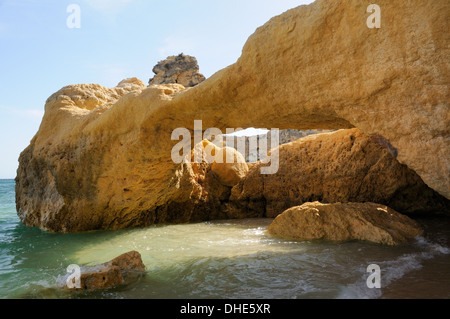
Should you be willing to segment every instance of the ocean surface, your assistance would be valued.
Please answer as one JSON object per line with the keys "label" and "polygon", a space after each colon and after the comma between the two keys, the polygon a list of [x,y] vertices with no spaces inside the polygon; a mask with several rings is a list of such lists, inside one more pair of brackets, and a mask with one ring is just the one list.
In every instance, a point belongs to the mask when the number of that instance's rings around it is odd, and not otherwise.
{"label": "ocean surface", "polygon": [[[14,180],[0,180],[0,298],[144,298],[171,299],[186,298],[190,299],[269,298],[280,299],[303,298],[450,298],[450,222],[448,218],[417,219],[425,229],[425,235],[406,245],[390,247],[363,242],[334,243],[313,241],[307,242],[283,240],[269,236],[266,231],[272,219],[227,220],[184,225],[155,226],[143,229],[92,232],[71,234],[55,234],[24,226],[17,217],[15,205]],[[104,262],[130,250],[136,250],[140,252],[147,269],[146,275],[126,285],[102,291],[88,292],[72,292],[58,288],[70,264],[91,265]],[[366,268],[372,264],[378,264],[381,270],[381,288],[368,288],[367,281],[369,274]]]}

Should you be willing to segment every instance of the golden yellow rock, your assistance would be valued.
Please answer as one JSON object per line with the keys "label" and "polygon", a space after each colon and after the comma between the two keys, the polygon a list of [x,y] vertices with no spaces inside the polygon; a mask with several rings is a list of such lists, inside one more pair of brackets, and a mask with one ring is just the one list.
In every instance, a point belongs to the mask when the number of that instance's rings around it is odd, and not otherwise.
{"label": "golden yellow rock", "polygon": [[336,241],[362,240],[369,241],[381,244],[392,245],[402,244],[415,237],[423,234],[419,224],[408,217],[397,212],[386,206],[373,203],[347,203],[323,204],[319,202],[313,202],[290,208],[275,218],[268,228],[268,232],[273,235],[291,239],[306,240],[314,240],[318,239]]}
{"label": "golden yellow rock", "polygon": [[203,128],[276,127],[283,129],[340,129],[357,127],[368,136],[377,136],[391,148],[399,161],[415,171],[427,185],[450,199],[450,115],[448,87],[449,79],[448,59],[450,55],[447,36],[450,25],[450,3],[446,0],[380,0],[376,3],[382,8],[382,26],[379,30],[366,28],[367,2],[358,1],[318,0],[312,4],[292,9],[272,19],[250,36],[237,62],[215,74],[197,86],[187,89],[178,84],[156,85],[147,88],[140,81],[130,80],[111,90],[95,84],[71,85],[60,90],[47,100],[44,117],[38,132],[20,156],[16,182],[16,199],[18,214],[25,224],[53,231],[66,232],[96,229],[112,229],[205,218],[208,212],[179,213],[178,208],[191,201],[193,196],[202,197],[198,183],[171,161],[172,131],[181,127],[193,130],[195,120],[203,120]]}
{"label": "golden yellow rock", "polygon": [[248,166],[243,155],[233,148],[225,147],[220,149],[217,155],[219,162],[217,160],[213,162],[211,169],[219,176],[219,179],[223,185],[229,186],[231,187],[235,185],[243,178],[244,178],[248,171]]}
{"label": "golden yellow rock", "polygon": [[241,214],[251,216],[258,214],[262,217],[275,217],[290,207],[313,201],[319,201],[323,203],[346,202],[365,202],[370,201],[386,205],[404,214],[429,213],[429,212],[450,213],[450,201],[436,193],[423,183],[419,176],[405,165],[400,164],[391,154],[388,147],[381,142],[366,135],[358,129],[346,129],[333,132],[314,135],[302,138],[290,143],[279,146],[279,168],[277,173],[272,175],[261,175],[260,168],[267,165],[260,162],[256,163],[245,177],[231,191],[230,202]]}

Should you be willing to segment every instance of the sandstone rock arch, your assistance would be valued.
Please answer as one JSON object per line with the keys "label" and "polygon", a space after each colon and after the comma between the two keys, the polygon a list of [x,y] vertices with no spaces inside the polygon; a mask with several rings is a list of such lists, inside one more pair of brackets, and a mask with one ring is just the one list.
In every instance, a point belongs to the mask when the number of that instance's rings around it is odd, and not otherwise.
{"label": "sandstone rock arch", "polygon": [[418,0],[402,1],[379,0],[377,4],[383,9],[383,23],[381,29],[368,29],[365,24],[367,3],[363,1],[316,0],[313,4],[292,9],[272,19],[250,36],[238,61],[195,87],[187,89],[178,84],[147,86],[137,79],[128,79],[112,90],[96,85],[75,85],[64,88],[50,97],[46,104],[46,111],[40,129],[20,158],[16,188],[18,214],[26,224],[54,231],[70,231],[107,228],[111,229],[151,224],[157,222],[181,222],[193,219],[198,210],[189,216],[176,216],[176,203],[185,203],[188,196],[204,196],[193,180],[183,175],[183,169],[170,161],[171,131],[178,127],[192,128],[195,120],[202,120],[204,127],[271,127],[299,129],[336,129],[357,127],[368,135],[380,136],[397,150],[397,159],[416,172],[426,184],[444,196],[450,199],[450,169],[449,98],[448,37],[450,5],[447,0],[425,1]]}

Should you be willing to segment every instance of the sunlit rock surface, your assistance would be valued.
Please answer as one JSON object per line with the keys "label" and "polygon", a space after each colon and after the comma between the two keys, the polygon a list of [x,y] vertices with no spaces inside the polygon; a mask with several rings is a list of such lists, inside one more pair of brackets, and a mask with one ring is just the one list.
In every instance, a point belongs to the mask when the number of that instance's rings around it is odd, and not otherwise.
{"label": "sunlit rock surface", "polygon": [[[376,3],[382,8],[382,26],[379,30],[366,28],[367,3],[358,1],[318,0],[311,5],[297,7],[273,18],[250,36],[237,62],[218,72],[197,86],[187,89],[179,84],[152,85],[148,88],[137,79],[128,80],[111,89],[94,84],[71,85],[60,90],[47,100],[44,117],[38,132],[20,156],[16,182],[16,199],[18,213],[24,224],[58,232],[70,232],[95,229],[114,229],[166,222],[176,222],[194,220],[190,216],[178,214],[177,208],[192,202],[189,196],[195,188],[189,179],[182,180],[179,165],[172,162],[170,151],[175,142],[171,140],[171,132],[179,126],[193,130],[194,120],[203,120],[203,128],[274,127],[282,129],[340,129],[357,127],[368,136],[377,136],[394,150],[398,161],[417,173],[426,185],[450,199],[450,154],[448,75],[450,4],[447,0],[424,1],[420,0],[381,0]],[[195,218],[213,218],[202,212]]]}
{"label": "sunlit rock surface", "polygon": [[344,203],[324,204],[317,202],[312,203],[306,203],[300,206],[293,207],[287,210],[280,215],[269,225],[268,230],[270,234],[285,238],[303,240],[315,240],[319,239],[324,240],[339,241],[362,240],[389,245],[396,245],[405,243],[417,236],[422,235],[422,230],[418,223],[404,215],[400,214],[389,207],[373,203]]}

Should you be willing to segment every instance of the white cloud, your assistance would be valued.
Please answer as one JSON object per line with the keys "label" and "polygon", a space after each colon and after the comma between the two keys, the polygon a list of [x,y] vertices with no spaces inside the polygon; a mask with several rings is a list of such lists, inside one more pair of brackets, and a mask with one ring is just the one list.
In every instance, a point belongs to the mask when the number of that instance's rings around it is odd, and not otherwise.
{"label": "white cloud", "polygon": [[266,129],[259,129],[255,128],[251,127],[253,128],[249,128],[229,134],[224,134],[224,136],[235,136],[239,137],[246,136],[251,136],[267,134],[270,131]]}

